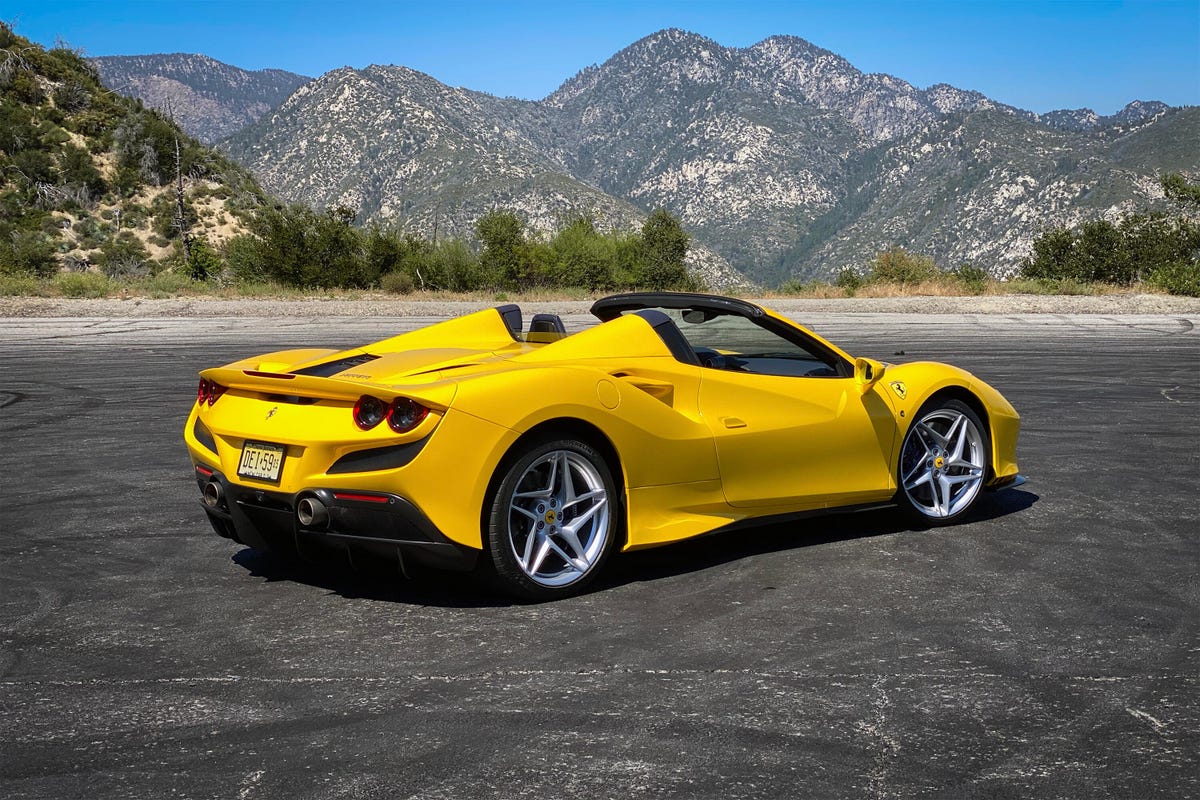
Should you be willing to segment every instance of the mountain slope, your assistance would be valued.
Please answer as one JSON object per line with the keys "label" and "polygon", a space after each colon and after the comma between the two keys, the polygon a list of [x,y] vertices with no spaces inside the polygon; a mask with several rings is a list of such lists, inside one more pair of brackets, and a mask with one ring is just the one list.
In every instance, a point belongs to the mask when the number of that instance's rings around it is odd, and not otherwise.
{"label": "mountain slope", "polygon": [[[988,266],[999,275],[1011,274],[1029,252],[1033,240],[1044,227],[1070,226],[1093,217],[1115,218],[1152,204],[1163,197],[1154,171],[1185,167],[1195,170],[1196,160],[1180,153],[1184,142],[1200,140],[1200,108],[1171,111],[1155,124],[1126,133],[1116,128],[1103,134],[1050,129],[1016,116],[989,110],[954,116],[928,129],[921,137],[895,143],[880,152],[878,172],[855,187],[843,205],[855,207],[834,224],[838,235],[796,249],[781,258],[777,275],[815,276],[866,263],[878,250],[898,244],[933,256],[946,267],[966,262]],[[1164,142],[1178,142],[1174,158]]]}
{"label": "mountain slope", "polygon": [[[258,174],[266,187],[290,199],[319,207],[346,206],[365,219],[387,219],[423,236],[472,236],[475,221],[492,208],[516,210],[536,231],[551,231],[578,214],[592,215],[602,228],[630,229],[640,224],[645,212],[574,177],[515,128],[496,124],[496,117],[535,118],[537,104],[516,100],[505,100],[444,85],[426,75],[406,68],[373,66],[361,71],[345,68],[330,73],[296,91],[279,109],[224,143],[231,153]],[[729,286],[746,282],[718,256],[699,247],[691,264],[713,286]]]}
{"label": "mountain slope", "polygon": [[202,240],[214,246],[247,229],[249,217],[266,199],[248,171],[184,134],[169,121],[134,100],[108,91],[100,82],[94,66],[66,48],[45,49],[13,33],[5,22],[0,27],[0,270],[51,276],[63,267],[83,270],[97,264],[110,274],[147,274],[168,261],[180,262],[179,229],[176,225],[176,157],[182,172],[186,224],[193,242]]}
{"label": "mountain slope", "polygon": [[396,219],[418,229],[466,232],[481,213],[497,205],[517,209],[538,229],[549,230],[571,214],[591,211],[605,225],[628,226],[650,209],[664,207],[680,217],[699,242],[754,279],[772,283],[794,276],[821,277],[864,262],[883,246],[900,245],[923,251],[947,267],[968,260],[997,274],[1011,273],[1042,226],[1113,214],[1156,198],[1154,174],[1167,169],[1200,172],[1200,153],[1177,142],[1196,142],[1194,115],[1152,102],[1134,102],[1112,117],[1057,111],[1042,117],[942,83],[922,90],[890,75],[862,73],[841,57],[794,37],[772,37],[749,48],[728,48],[697,34],[667,29],[634,43],[601,65],[584,69],[541,102],[502,99],[448,86],[401,66],[338,70],[300,89],[279,109],[229,140],[228,150],[287,198],[322,205],[349,205],[366,218]]}
{"label": "mountain slope", "polygon": [[252,123],[275,107],[311,78],[277,69],[247,71],[205,56],[175,53],[138,56],[107,56],[90,59],[98,70],[105,85],[121,93],[142,99],[148,106],[171,114],[183,129],[204,143],[213,144]]}

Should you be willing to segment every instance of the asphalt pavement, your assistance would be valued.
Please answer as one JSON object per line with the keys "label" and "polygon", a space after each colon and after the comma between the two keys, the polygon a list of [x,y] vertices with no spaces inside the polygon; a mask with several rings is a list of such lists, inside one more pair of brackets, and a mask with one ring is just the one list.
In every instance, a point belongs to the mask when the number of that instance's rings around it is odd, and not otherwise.
{"label": "asphalt pavement", "polygon": [[1026,486],[985,497],[969,521],[945,529],[917,530],[891,510],[843,514],[736,532],[615,558],[588,594],[552,604],[515,605],[461,575],[427,573],[407,582],[391,574],[299,565],[216,537],[204,519],[181,434],[200,368],[287,346],[353,346],[428,322],[422,318],[0,319],[0,798],[1180,798],[1200,796],[1200,337],[1198,316],[899,315],[811,314],[804,321],[852,351],[886,361],[943,360],[968,368],[1004,392],[1024,417],[1019,456]]}

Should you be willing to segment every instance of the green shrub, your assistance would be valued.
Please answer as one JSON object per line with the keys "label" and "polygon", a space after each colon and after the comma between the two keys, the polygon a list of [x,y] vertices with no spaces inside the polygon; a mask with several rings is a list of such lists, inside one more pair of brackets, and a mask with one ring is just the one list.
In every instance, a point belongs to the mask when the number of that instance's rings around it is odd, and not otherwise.
{"label": "green shrub", "polygon": [[121,222],[121,227],[134,229],[144,227],[150,215],[150,211],[144,204],[138,203],[130,203],[122,207]]}
{"label": "green shrub", "polygon": [[12,164],[20,173],[23,177],[31,183],[51,183],[54,175],[54,162],[51,156],[42,150],[27,149],[16,153],[11,158]]}
{"label": "green shrub", "polygon": [[222,264],[220,256],[209,244],[205,238],[197,237],[190,242],[190,252],[186,267],[191,280],[196,281],[205,281],[221,272]]}
{"label": "green shrub", "polygon": [[1200,249],[1200,225],[1184,217],[1172,218],[1162,214],[1133,214],[1115,225],[1105,220],[1091,220],[1073,229],[1052,229],[1044,232],[1034,241],[1031,256],[1021,265],[1021,277],[1043,280],[1066,280],[1078,282],[1099,282],[1130,286],[1160,269],[1191,261],[1193,253]]}
{"label": "green shrub", "polygon": [[107,185],[88,152],[81,148],[70,145],[66,145],[62,150],[60,161],[60,167],[63,183],[85,186],[91,198],[99,197],[107,191]]}
{"label": "green shrub", "polygon": [[932,259],[926,256],[912,253],[901,247],[892,247],[877,254],[869,266],[869,283],[916,284],[937,278],[941,274]]}
{"label": "green shrub", "polygon": [[840,270],[835,280],[835,285],[844,290],[847,295],[852,297],[866,282],[860,272],[848,267]]}
{"label": "green shrub", "polygon": [[[152,203],[150,211],[152,215],[152,226],[155,233],[161,238],[170,240],[179,238],[180,231],[177,222],[178,207],[175,192],[165,192],[158,195]],[[184,225],[189,231],[197,224],[198,216],[195,208],[190,199],[185,197],[184,204]]]}
{"label": "green shrub", "polygon": [[476,290],[496,285],[498,276],[488,270],[462,240],[452,239],[439,242],[434,250],[429,254],[427,283],[432,288],[463,292]]}
{"label": "green shrub", "polygon": [[40,287],[39,281],[31,276],[0,273],[0,296],[29,296],[37,294]]}
{"label": "green shrub", "polygon": [[37,231],[19,230],[13,232],[8,243],[0,241],[0,273],[28,274],[37,277],[49,277],[56,273],[59,268],[54,240]]}
{"label": "green shrub", "polygon": [[65,273],[58,276],[54,279],[54,285],[64,297],[77,298],[95,298],[106,297],[112,285],[104,274],[88,273]]}
{"label": "green shrub", "polygon": [[1148,276],[1147,284],[1173,295],[1200,297],[1200,262],[1180,262],[1158,267]]}
{"label": "green shrub", "polygon": [[128,232],[122,232],[104,243],[101,247],[97,262],[104,274],[109,277],[143,277],[150,272],[149,254],[136,236]]}
{"label": "green shrub", "polygon": [[973,294],[981,294],[986,287],[990,276],[985,270],[967,263],[963,263],[950,272],[951,277],[958,283]]}
{"label": "green shrub", "polygon": [[236,282],[243,283],[258,283],[267,279],[267,271],[260,253],[262,241],[253,235],[243,234],[230,239],[224,246],[224,261],[229,273]]}
{"label": "green shrub", "polygon": [[91,103],[91,93],[78,83],[71,81],[64,83],[52,92],[52,97],[56,106],[69,114],[75,114],[88,108]]}
{"label": "green shrub", "polygon": [[590,218],[580,216],[573,220],[557,233],[547,248],[544,260],[550,265],[551,281],[554,285],[580,287],[593,291],[612,289],[614,283],[613,270],[616,252],[616,243],[613,238],[600,236]]}
{"label": "green shrub", "polygon": [[87,216],[81,218],[74,223],[73,230],[77,237],[78,247],[87,250],[99,248],[112,237],[114,230],[112,226],[100,222],[94,217]]}
{"label": "green shrub", "polygon": [[154,297],[170,297],[187,291],[200,292],[205,290],[206,284],[192,279],[172,269],[165,269],[140,281],[140,286]]}
{"label": "green shrub", "polygon": [[39,127],[39,138],[42,146],[51,149],[70,141],[71,138],[69,133],[61,127],[55,124],[48,122]]}
{"label": "green shrub", "polygon": [[400,271],[387,273],[381,277],[381,288],[388,293],[406,295],[412,293],[415,289],[415,281],[413,277],[406,272]]}

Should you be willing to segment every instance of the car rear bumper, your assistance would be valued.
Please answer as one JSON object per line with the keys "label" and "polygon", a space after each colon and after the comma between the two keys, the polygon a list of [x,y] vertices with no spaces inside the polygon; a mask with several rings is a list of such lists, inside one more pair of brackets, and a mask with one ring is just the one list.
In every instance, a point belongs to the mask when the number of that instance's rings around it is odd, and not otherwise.
{"label": "car rear bumper", "polygon": [[[468,570],[474,567],[480,552],[451,541],[412,502],[398,495],[378,492],[340,491],[335,488],[312,488],[293,494],[252,489],[230,482],[221,472],[198,466],[194,472],[202,495],[211,483],[220,488],[208,490],[211,496],[201,502],[215,533],[251,547],[271,549],[290,548],[311,560],[326,561],[343,556],[353,566],[355,555],[396,559],[402,572],[412,563],[448,570]],[[297,505],[305,498],[319,502],[325,511],[323,518],[304,525],[297,516]]]}

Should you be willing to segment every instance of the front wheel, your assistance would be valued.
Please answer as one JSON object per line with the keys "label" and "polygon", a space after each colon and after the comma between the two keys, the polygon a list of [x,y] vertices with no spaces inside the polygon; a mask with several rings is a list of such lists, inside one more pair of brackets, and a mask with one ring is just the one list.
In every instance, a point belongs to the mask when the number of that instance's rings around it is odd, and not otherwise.
{"label": "front wheel", "polygon": [[945,524],[963,515],[977,500],[984,484],[990,457],[990,445],[985,426],[970,407],[958,400],[950,400],[922,410],[907,432],[902,446],[897,475],[899,486],[897,501],[910,513],[929,524]]}
{"label": "front wheel", "polygon": [[504,473],[492,500],[487,535],[492,563],[504,589],[521,597],[538,600],[554,599],[576,593],[594,577],[612,549],[620,522],[618,493],[605,457],[585,442],[566,439],[546,442],[533,446],[503,467]]}

